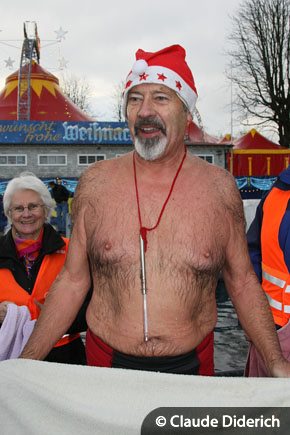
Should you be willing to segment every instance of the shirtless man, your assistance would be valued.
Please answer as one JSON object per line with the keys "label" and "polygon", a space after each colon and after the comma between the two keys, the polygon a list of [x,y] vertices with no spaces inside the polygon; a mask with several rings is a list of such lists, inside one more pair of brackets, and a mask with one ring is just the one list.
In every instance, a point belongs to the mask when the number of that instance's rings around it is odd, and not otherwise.
{"label": "shirtless man", "polygon": [[138,50],[133,68],[128,76],[124,93],[124,108],[136,150],[117,159],[100,162],[89,167],[79,182],[73,205],[74,226],[66,263],[49,293],[34,331],[22,355],[23,358],[43,359],[54,344],[68,329],[84,299],[92,278],[94,291],[87,313],[88,332],[86,341],[88,364],[182,373],[213,374],[213,331],[217,318],[215,293],[218,277],[221,272],[244,329],[261,354],[271,376],[289,376],[290,366],[282,357],[268,303],[253,271],[248,255],[242,202],[234,180],[228,172],[186,152],[184,137],[197,96],[193,76],[185,60],[185,50],[176,44],[153,54]]}

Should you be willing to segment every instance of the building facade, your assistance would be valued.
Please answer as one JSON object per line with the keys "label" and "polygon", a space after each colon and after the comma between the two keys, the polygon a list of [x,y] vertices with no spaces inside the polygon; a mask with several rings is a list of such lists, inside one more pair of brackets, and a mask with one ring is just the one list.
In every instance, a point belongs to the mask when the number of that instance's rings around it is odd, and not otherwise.
{"label": "building facade", "polygon": [[[49,179],[57,177],[78,179],[86,167],[96,161],[114,158],[133,150],[133,146],[128,127],[126,123],[110,122],[60,122],[50,121],[46,122],[28,121],[0,121],[0,181],[10,179],[24,171],[32,172],[40,178]],[[226,168],[226,153],[230,146],[219,144],[192,144],[187,140],[188,150],[211,163]]]}

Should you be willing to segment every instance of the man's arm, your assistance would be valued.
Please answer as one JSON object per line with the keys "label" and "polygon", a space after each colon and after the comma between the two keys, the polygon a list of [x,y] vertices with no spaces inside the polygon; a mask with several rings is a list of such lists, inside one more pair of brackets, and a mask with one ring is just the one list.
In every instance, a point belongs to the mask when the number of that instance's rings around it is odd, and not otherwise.
{"label": "man's arm", "polygon": [[73,334],[86,331],[88,327],[86,320],[86,312],[88,307],[91,300],[92,295],[93,287],[91,286],[80,309],[77,314],[73,322],[69,328],[66,332],[68,334]]}
{"label": "man's arm", "polygon": [[223,272],[223,277],[229,294],[237,312],[241,325],[261,355],[271,376],[290,376],[290,364],[283,358],[280,347],[271,311],[267,299],[254,271],[249,257],[247,243],[245,235],[245,223],[242,202],[239,193],[231,181],[224,196],[229,202],[225,204],[226,214],[229,224],[229,236],[226,251],[226,260]]}
{"label": "man's arm", "polygon": [[41,359],[45,358],[55,344],[69,328],[83,303],[91,284],[89,266],[87,256],[87,243],[84,218],[86,211],[86,205],[87,201],[82,196],[82,187],[80,186],[77,194],[74,200],[76,203],[76,212],[72,235],[65,264],[63,268],[50,289],[33,332],[20,357],[22,358]]}
{"label": "man's arm", "polygon": [[70,192],[66,187],[62,185],[63,196],[65,201],[67,201],[70,196]]}

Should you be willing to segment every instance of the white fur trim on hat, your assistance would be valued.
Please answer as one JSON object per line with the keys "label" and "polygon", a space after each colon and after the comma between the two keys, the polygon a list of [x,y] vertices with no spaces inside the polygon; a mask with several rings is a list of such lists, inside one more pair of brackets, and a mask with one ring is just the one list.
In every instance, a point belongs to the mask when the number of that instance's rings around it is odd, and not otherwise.
{"label": "white fur trim on hat", "polygon": [[166,86],[175,91],[181,100],[183,101],[190,113],[193,113],[197,98],[197,94],[193,90],[181,77],[181,76],[174,71],[165,67],[159,66],[148,66],[148,63],[143,59],[138,59],[134,64],[131,71],[127,77],[125,87],[123,94],[123,103],[122,108],[124,116],[126,116],[126,112],[128,92],[132,87],[147,83],[161,84]]}

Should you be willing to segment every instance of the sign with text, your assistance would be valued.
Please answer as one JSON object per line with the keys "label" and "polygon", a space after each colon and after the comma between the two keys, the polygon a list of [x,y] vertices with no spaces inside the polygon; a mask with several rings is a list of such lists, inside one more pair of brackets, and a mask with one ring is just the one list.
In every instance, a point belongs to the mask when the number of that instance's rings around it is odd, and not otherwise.
{"label": "sign with text", "polygon": [[21,144],[25,145],[36,144],[100,144],[132,145],[132,141],[127,123],[123,122],[99,122],[95,121],[89,122],[81,122],[37,121],[0,121],[0,144]]}

